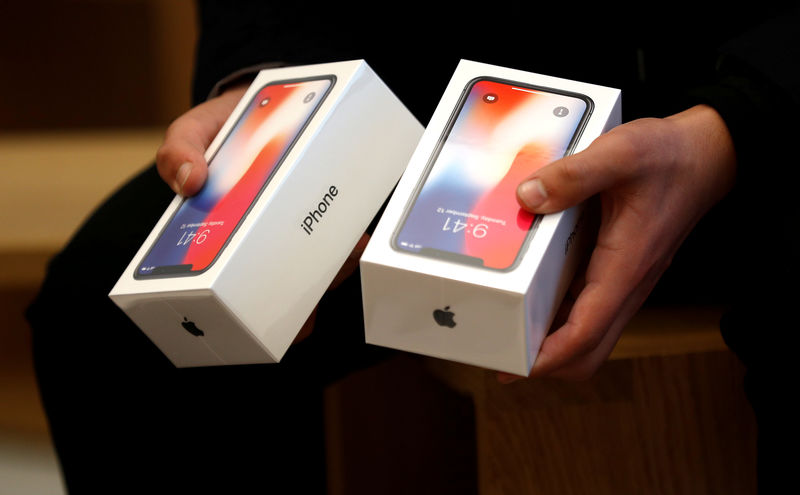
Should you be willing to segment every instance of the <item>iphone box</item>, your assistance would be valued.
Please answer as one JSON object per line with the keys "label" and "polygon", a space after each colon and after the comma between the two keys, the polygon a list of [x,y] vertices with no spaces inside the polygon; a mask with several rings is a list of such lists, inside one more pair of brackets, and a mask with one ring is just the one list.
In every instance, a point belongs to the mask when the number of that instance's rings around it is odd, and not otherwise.
{"label": "iphone box", "polygon": [[210,164],[207,183],[197,196],[187,199],[176,196],[109,295],[177,367],[278,362],[398,181],[424,129],[421,125],[363,60],[318,65],[279,68],[261,71],[209,147],[206,157]]}
{"label": "iphone box", "polygon": [[563,156],[583,150],[594,138],[620,123],[620,90],[463,60],[459,64],[362,257],[361,266],[366,342],[520,375],[528,375],[556,311],[573,276],[584,246],[591,241],[589,222],[582,219],[583,206],[544,216],[533,216],[520,209],[515,194],[518,184],[540,167]]}

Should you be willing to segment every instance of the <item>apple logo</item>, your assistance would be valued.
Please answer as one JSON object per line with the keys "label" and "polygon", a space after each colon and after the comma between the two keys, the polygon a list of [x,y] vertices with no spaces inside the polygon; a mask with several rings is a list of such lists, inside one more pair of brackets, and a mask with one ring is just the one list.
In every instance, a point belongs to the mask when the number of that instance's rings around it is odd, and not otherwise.
{"label": "apple logo", "polygon": [[196,326],[194,322],[190,321],[185,317],[182,319],[184,320],[181,324],[185,330],[186,330],[191,334],[195,336],[204,336],[204,332]]}
{"label": "apple logo", "polygon": [[450,306],[447,306],[443,309],[437,309],[433,311],[433,317],[437,324],[441,326],[446,326],[452,328],[456,326],[456,322],[453,320],[454,316],[454,312],[450,311],[449,312]]}

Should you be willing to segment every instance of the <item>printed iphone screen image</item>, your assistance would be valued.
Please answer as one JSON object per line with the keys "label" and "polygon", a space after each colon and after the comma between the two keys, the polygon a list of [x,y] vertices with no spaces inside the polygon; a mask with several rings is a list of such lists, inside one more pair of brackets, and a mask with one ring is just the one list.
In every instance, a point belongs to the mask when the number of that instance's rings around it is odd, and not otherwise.
{"label": "printed iphone screen image", "polygon": [[593,107],[592,100],[583,95],[491,78],[479,78],[469,83],[428,164],[426,172],[395,233],[392,243],[394,249],[497,270],[512,270],[536,223],[536,216],[521,209],[516,199],[517,186],[539,168],[570,153],[588,119]]}
{"label": "printed iphone screen image", "polygon": [[335,82],[334,76],[323,76],[318,78],[275,82],[262,87],[250,102],[209,163],[207,181],[197,195],[183,201],[135,272],[135,277],[188,275],[200,273],[210,267],[227,243],[307,125]]}

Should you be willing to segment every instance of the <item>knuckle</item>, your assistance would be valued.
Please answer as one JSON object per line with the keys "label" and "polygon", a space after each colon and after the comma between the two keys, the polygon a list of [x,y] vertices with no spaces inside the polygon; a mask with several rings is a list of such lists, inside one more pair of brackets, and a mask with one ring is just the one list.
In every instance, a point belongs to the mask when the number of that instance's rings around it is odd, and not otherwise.
{"label": "knuckle", "polygon": [[589,187],[586,174],[590,172],[587,168],[586,160],[576,159],[564,159],[557,163],[549,180],[546,181],[546,187],[552,206],[557,206],[569,201],[569,198],[585,195],[587,188]]}
{"label": "knuckle", "polygon": [[172,146],[165,142],[157,149],[155,157],[157,165],[159,169],[165,169],[168,167],[172,153]]}
{"label": "knuckle", "polygon": [[177,133],[179,134],[182,126],[185,115],[184,115],[177,118],[170,123],[165,132],[165,139],[169,140],[173,136]]}
{"label": "knuckle", "polygon": [[623,163],[639,163],[645,158],[645,148],[643,144],[642,136],[637,127],[629,126],[620,126],[607,135],[608,140],[614,140],[612,145],[616,148],[618,155]]}
{"label": "knuckle", "polygon": [[605,336],[608,331],[606,328],[601,331],[597,331],[591,332],[585,337],[584,351],[589,352],[593,351],[599,347]]}
{"label": "knuckle", "polygon": [[581,160],[564,160],[559,170],[561,175],[560,179],[569,183],[580,185],[583,181],[586,170],[586,167]]}
{"label": "knuckle", "polygon": [[673,133],[673,125],[665,119],[653,118],[643,118],[625,125],[619,126],[608,133],[608,139],[612,140],[625,171],[630,176],[639,176],[645,172],[650,173],[656,168],[671,163],[676,147],[672,139]]}

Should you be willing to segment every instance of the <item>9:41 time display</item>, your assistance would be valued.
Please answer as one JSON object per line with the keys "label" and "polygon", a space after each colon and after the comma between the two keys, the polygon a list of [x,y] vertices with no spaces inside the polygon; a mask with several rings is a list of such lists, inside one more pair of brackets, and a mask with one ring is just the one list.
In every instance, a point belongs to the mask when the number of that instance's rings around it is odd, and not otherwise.
{"label": "9:41 time display", "polygon": [[479,239],[485,237],[488,233],[488,225],[481,223],[472,225],[457,218],[454,221],[451,217],[447,217],[442,228],[443,231],[450,231],[453,233],[457,233],[463,230],[468,234],[470,234],[474,237]]}
{"label": "9:41 time display", "polygon": [[193,241],[198,245],[202,244],[208,237],[210,233],[210,229],[205,229],[199,232],[193,231],[184,232],[183,234],[177,243],[177,247],[178,246],[186,245]]}

